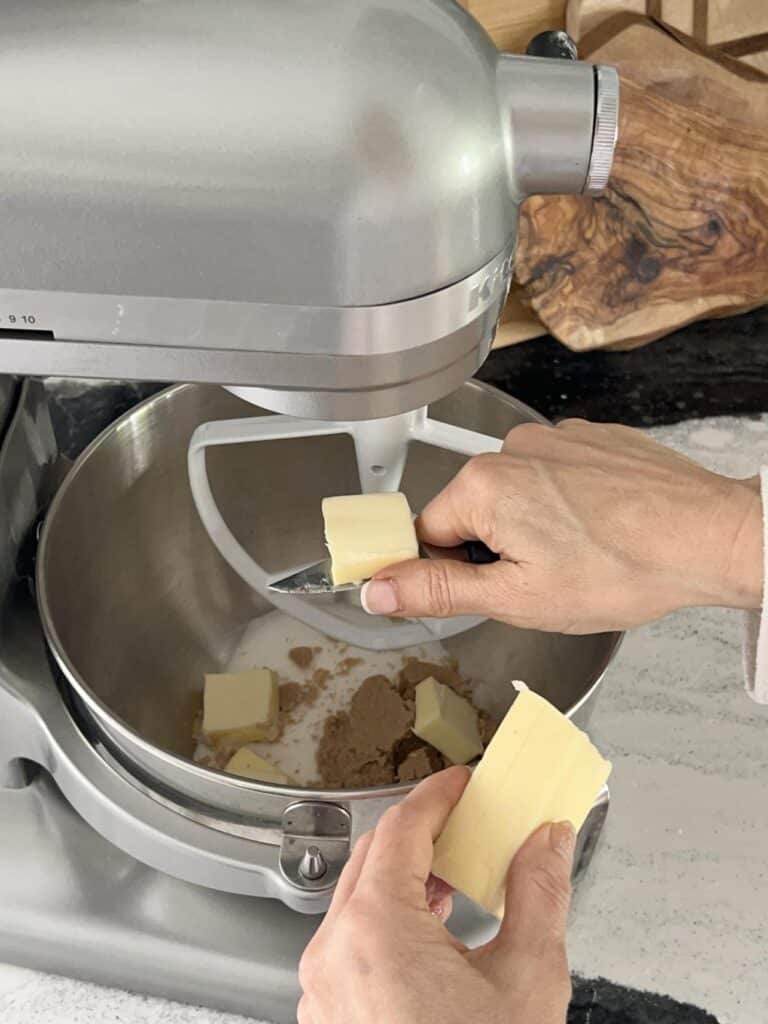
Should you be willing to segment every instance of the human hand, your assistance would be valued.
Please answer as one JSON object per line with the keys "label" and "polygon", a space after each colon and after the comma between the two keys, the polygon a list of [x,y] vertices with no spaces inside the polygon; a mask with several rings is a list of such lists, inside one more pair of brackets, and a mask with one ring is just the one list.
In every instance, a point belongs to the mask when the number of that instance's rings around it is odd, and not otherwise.
{"label": "human hand", "polygon": [[568,420],[556,427],[528,423],[511,430],[500,453],[473,458],[423,512],[417,524],[421,541],[448,549],[477,538],[502,557],[498,563],[478,566],[447,558],[403,563],[381,571],[362,593],[365,606],[372,613],[411,617],[479,614],[527,628],[578,634],[627,628],[656,619],[680,607],[702,605],[759,608],[762,595],[762,515],[758,480],[740,481],[719,476],[627,427]]}
{"label": "human hand", "polygon": [[470,772],[459,766],[429,777],[381,818],[375,830],[360,838],[338,884],[330,910],[302,957],[298,975],[304,992],[298,1011],[298,1024],[456,1024],[477,1021],[494,1024],[564,1024],[571,991],[565,946],[575,834],[570,824],[546,825],[534,834],[516,856],[509,874],[505,916],[497,936],[483,947],[469,951],[448,932],[443,922],[450,910],[450,897],[430,880],[434,842],[463,791]]}

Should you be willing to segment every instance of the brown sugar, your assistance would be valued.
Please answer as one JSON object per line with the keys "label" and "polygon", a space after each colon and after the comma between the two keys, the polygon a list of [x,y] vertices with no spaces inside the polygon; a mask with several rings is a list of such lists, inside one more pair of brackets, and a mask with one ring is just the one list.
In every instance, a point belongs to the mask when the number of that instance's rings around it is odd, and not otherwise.
{"label": "brown sugar", "polygon": [[[430,766],[428,774],[444,769],[448,764],[442,754],[411,731],[394,745],[392,755],[396,774],[400,775],[400,769],[411,756],[419,751],[424,751]],[[423,763],[421,757],[415,761],[419,764]]]}
{"label": "brown sugar", "polygon": [[353,696],[349,709],[329,716],[326,720],[317,753],[317,763],[322,785],[331,788],[389,784],[396,780],[393,752],[395,745],[407,735],[413,722],[412,714],[388,679],[383,675],[367,677]]}
{"label": "brown sugar", "polygon": [[438,682],[449,687],[464,697],[468,696],[470,689],[467,683],[461,676],[455,663],[451,662],[441,664],[428,662],[413,658],[406,658],[398,678],[398,688],[401,695],[406,701],[413,701],[415,697],[415,687],[421,682],[428,678],[433,678]]}
{"label": "brown sugar", "polygon": [[480,734],[484,747],[488,746],[500,724],[498,720],[494,719],[484,712],[479,711],[478,714]]}
{"label": "brown sugar", "polygon": [[323,690],[331,676],[330,670],[323,668],[318,668],[313,671],[312,682],[319,690]]}
{"label": "brown sugar", "polygon": [[280,684],[278,692],[279,700],[279,709],[281,713],[286,714],[291,712],[301,703],[302,689],[300,683],[289,681]]}
{"label": "brown sugar", "polygon": [[315,657],[315,649],[308,646],[298,646],[289,650],[289,657],[294,664],[301,669],[307,669]]}
{"label": "brown sugar", "polygon": [[280,684],[278,692],[280,715],[291,721],[292,717],[299,708],[311,706],[318,698],[320,690],[315,683],[300,684],[291,680]]}
{"label": "brown sugar", "polygon": [[410,731],[396,742],[392,750],[393,761],[396,769],[414,750],[422,749],[426,746],[425,741],[422,740],[411,731]]}
{"label": "brown sugar", "polygon": [[350,720],[353,727],[355,740],[360,747],[391,754],[394,744],[408,732],[413,722],[413,718],[387,677],[382,675],[374,675],[365,679],[353,697],[349,709]]}
{"label": "brown sugar", "polygon": [[320,689],[313,683],[307,683],[302,689],[302,704],[309,706],[315,703],[320,693]]}
{"label": "brown sugar", "polygon": [[428,752],[423,746],[410,752],[397,769],[397,777],[400,782],[408,782],[421,780],[432,774],[433,769]]}

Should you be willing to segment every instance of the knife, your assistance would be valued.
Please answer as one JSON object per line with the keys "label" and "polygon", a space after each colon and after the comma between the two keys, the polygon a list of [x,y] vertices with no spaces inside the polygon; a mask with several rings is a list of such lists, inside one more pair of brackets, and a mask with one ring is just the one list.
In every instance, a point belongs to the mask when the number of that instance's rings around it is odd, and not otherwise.
{"label": "knife", "polygon": [[[313,596],[359,590],[366,581],[353,582],[336,585],[332,583],[331,560],[325,559],[288,576],[270,583],[268,588],[277,593],[299,596]],[[441,553],[454,559],[458,557],[462,560],[476,565],[489,564],[499,560],[500,556],[492,551],[481,541],[472,540],[466,542],[458,548],[444,549],[420,546],[422,557],[435,557],[432,552]]]}

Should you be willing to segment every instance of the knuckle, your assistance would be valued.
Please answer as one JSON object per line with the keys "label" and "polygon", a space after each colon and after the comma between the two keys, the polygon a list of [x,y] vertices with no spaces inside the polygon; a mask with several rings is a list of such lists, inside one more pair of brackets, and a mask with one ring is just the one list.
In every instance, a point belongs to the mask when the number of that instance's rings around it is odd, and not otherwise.
{"label": "knuckle", "polygon": [[463,489],[466,497],[471,496],[472,512],[471,518],[479,537],[488,542],[495,533],[498,505],[503,498],[505,481],[504,464],[497,452],[473,457],[465,464],[461,472],[464,476]]}
{"label": "knuckle", "polygon": [[380,818],[375,831],[386,831],[398,827],[401,822],[402,816],[402,803],[397,803],[387,808]]}
{"label": "knuckle", "polygon": [[571,882],[567,874],[549,865],[538,865],[531,874],[531,884],[545,899],[552,908],[558,911],[563,911],[568,909],[571,899]]}
{"label": "knuckle", "polygon": [[550,438],[552,429],[549,425],[536,422],[525,422],[516,426],[508,433],[503,446],[505,451],[522,449],[530,447]]}
{"label": "knuckle", "polygon": [[[353,960],[362,968],[371,961],[375,961],[392,956],[391,939],[387,930],[380,927],[381,917],[381,905],[380,894],[354,893],[335,926],[337,942],[334,946],[334,955],[332,959],[334,963],[349,963]],[[365,943],[361,945],[361,936],[365,936]]]}
{"label": "knuckle", "polygon": [[312,1016],[309,1001],[306,996],[302,996],[297,1008],[297,1024],[311,1024],[312,1020]]}
{"label": "knuckle", "polygon": [[533,990],[546,992],[547,1006],[554,1012],[563,1013],[570,1004],[572,997],[572,983],[568,963],[565,939],[558,938],[553,941],[549,941],[543,948],[539,948],[534,954],[530,983]]}
{"label": "knuckle", "polygon": [[571,1003],[573,989],[564,947],[558,952],[558,959],[547,980],[547,986],[552,998],[559,1006],[566,1007]]}
{"label": "knuckle", "polygon": [[[546,620],[551,606],[551,601],[546,591],[542,592],[540,587],[532,584],[528,575],[512,563],[501,562],[496,572],[487,574],[485,582],[485,602],[493,617],[511,624],[525,628],[541,628],[540,624]],[[499,544],[495,549],[499,550],[503,546]]]}
{"label": "knuckle", "polygon": [[311,993],[314,989],[317,981],[321,973],[320,962],[320,958],[318,954],[316,945],[313,941],[306,949],[300,960],[298,971],[299,981],[301,988],[304,993]]}
{"label": "knuckle", "polygon": [[566,1003],[570,1002],[573,991],[572,979],[569,971],[566,951],[564,943],[561,952],[560,967],[558,971],[556,983],[560,986],[562,997]]}
{"label": "knuckle", "polygon": [[356,947],[359,943],[361,935],[369,933],[371,929],[373,907],[369,905],[367,896],[355,893],[351,896],[349,901],[338,921],[335,928],[336,933],[335,938],[341,953],[345,954]]}
{"label": "knuckle", "polygon": [[439,617],[452,614],[455,603],[449,576],[447,565],[438,561],[427,563],[427,570],[424,576],[424,598],[426,607]]}
{"label": "knuckle", "polygon": [[387,809],[379,820],[376,831],[385,836],[400,834],[409,827],[409,823],[413,816],[407,804],[403,801],[392,806]]}
{"label": "knuckle", "polygon": [[373,841],[375,830],[370,828],[369,830],[361,834],[354,845],[354,851],[361,855],[367,851]]}
{"label": "knuckle", "polygon": [[492,452],[480,455],[474,456],[465,463],[461,471],[464,481],[473,492],[485,490],[492,482],[495,475],[494,471],[498,456]]}
{"label": "knuckle", "polygon": [[484,486],[488,476],[488,471],[487,456],[481,455],[475,455],[467,462],[465,462],[461,470],[461,475],[465,484],[473,491],[479,486]]}

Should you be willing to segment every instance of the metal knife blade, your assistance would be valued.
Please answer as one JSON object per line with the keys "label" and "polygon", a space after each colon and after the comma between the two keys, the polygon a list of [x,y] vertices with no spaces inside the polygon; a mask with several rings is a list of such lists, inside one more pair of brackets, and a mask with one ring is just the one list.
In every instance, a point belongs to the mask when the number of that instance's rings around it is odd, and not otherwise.
{"label": "metal knife blade", "polygon": [[[358,590],[362,587],[365,581],[335,585],[332,581],[331,559],[325,559],[288,576],[270,583],[268,588],[277,593],[299,596],[314,596]],[[458,548],[448,549],[420,546],[421,557],[435,558],[440,557],[459,558],[474,564],[488,564],[499,560],[499,555],[491,551],[486,545],[479,541],[467,541]]]}
{"label": "metal knife blade", "polygon": [[277,593],[300,596],[311,596],[357,590],[361,588],[364,581],[336,585],[332,582],[331,559],[326,559],[305,568],[284,578],[269,583],[269,589]]}

